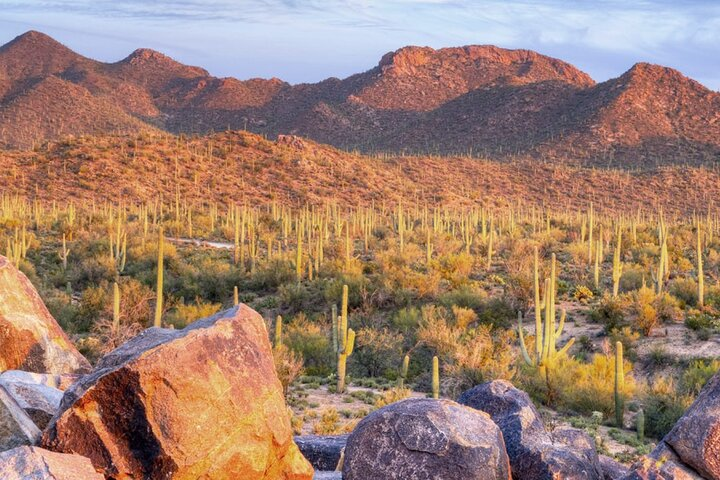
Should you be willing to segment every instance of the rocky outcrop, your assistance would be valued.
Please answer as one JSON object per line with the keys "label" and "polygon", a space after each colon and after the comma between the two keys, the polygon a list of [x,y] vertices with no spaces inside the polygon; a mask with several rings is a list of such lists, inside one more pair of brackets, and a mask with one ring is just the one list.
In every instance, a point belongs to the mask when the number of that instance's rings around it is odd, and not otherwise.
{"label": "rocky outcrop", "polygon": [[327,436],[311,435],[304,435],[294,437],[295,442],[303,455],[312,465],[315,470],[324,471],[334,471],[337,467],[344,449],[347,443],[348,435],[331,435]]}
{"label": "rocky outcrop", "polygon": [[25,412],[40,429],[45,428],[50,420],[58,411],[63,392],[79,376],[73,375],[60,375],[40,374],[14,370],[0,374],[0,384]]}
{"label": "rocky outcrop", "polygon": [[41,432],[31,419],[21,407],[7,391],[4,387],[0,386],[0,451],[8,450],[19,446],[35,444],[40,438]]}
{"label": "rocky outcrop", "polygon": [[63,396],[59,413],[51,422],[42,439],[42,446],[55,451],[77,453],[88,457],[96,468],[111,479],[140,478],[271,479],[310,480],[314,471],[294,443],[280,383],[276,376],[267,332],[262,318],[247,306],[242,305],[194,323],[182,330],[149,329],[101,359],[95,371],[77,381]]}
{"label": "rocky outcrop", "polygon": [[493,480],[508,480],[510,476],[509,463],[501,432],[488,415],[447,400],[409,399],[389,405],[370,414],[359,423],[348,439],[342,472],[344,480],[364,480],[368,479],[401,480],[411,479],[424,480],[436,479]]}
{"label": "rocky outcrop", "polygon": [[664,442],[668,444],[681,460],[706,478],[714,480],[720,480],[720,374],[716,374],[703,389],[695,401],[665,437]]}
{"label": "rocky outcrop", "polygon": [[58,374],[90,371],[90,366],[86,359],[77,351],[45,306],[37,292],[26,276],[19,271],[4,257],[0,255],[0,346],[0,371],[15,369]]}
{"label": "rocky outcrop", "polygon": [[95,471],[89,459],[78,455],[73,455],[51,452],[40,448],[24,446],[0,453],[0,477],[4,480],[104,480],[103,476]]}
{"label": "rocky outcrop", "polygon": [[703,477],[698,474],[689,467],[683,463],[673,450],[665,442],[661,441],[655,449],[648,455],[642,458],[632,466],[632,470],[621,480],[703,480]]}
{"label": "rocky outcrop", "polygon": [[574,429],[562,429],[552,435],[546,430],[536,409],[528,395],[505,380],[497,380],[479,385],[463,393],[459,399],[459,403],[487,413],[502,431],[512,470],[513,479],[553,480],[557,478],[583,480],[601,480],[603,477],[593,440],[584,432]]}
{"label": "rocky outcrop", "polygon": [[599,464],[604,476],[604,480],[618,480],[622,478],[629,473],[629,468],[626,466],[605,455],[599,455]]}

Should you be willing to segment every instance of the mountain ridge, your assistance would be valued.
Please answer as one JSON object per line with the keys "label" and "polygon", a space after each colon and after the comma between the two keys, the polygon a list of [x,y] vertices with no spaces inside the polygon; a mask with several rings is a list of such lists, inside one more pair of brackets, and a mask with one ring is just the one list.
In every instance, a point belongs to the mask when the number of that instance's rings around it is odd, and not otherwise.
{"label": "mountain ridge", "polygon": [[[232,77],[217,78],[201,67],[185,65],[156,50],[140,48],[118,62],[104,63],[81,56],[43,33],[30,31],[0,47],[0,144],[14,148],[27,148],[62,136],[162,129],[173,133],[205,133],[230,129],[243,129],[272,137],[282,134],[298,135],[341,148],[372,152],[455,154],[461,153],[505,158],[519,155],[558,161],[635,166],[670,163],[713,163],[720,160],[720,95],[671,68],[640,62],[619,77],[598,83],[573,65],[529,50],[511,50],[489,45],[439,48],[408,46],[383,55],[376,66],[343,79],[331,78],[315,83],[293,85],[276,78],[240,80]],[[39,91],[35,86],[50,76],[81,88],[77,89],[52,81],[55,89],[74,99],[51,99],[49,89]],[[46,101],[46,116],[24,116],[18,110],[18,98],[38,109]],[[71,103],[70,111],[59,107]]]}

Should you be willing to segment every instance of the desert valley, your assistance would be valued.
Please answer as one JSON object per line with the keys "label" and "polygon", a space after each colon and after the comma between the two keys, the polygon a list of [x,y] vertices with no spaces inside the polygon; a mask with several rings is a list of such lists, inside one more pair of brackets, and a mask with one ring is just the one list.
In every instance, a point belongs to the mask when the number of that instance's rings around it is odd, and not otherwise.
{"label": "desert valley", "polygon": [[281,79],[219,78],[153,50],[139,49],[113,64],[84,57],[44,33],[29,31],[0,47],[0,360],[0,478],[5,479],[139,479],[554,480],[720,480],[720,94],[672,68],[640,62],[616,78],[598,82],[572,64],[531,51],[476,45],[438,49],[410,46],[383,55],[375,66],[346,78],[294,85]]}

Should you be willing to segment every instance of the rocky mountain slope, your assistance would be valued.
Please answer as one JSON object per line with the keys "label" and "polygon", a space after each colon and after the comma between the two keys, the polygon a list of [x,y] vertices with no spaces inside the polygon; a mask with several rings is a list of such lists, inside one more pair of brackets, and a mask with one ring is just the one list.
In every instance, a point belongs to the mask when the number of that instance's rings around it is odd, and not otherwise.
{"label": "rocky mountain slope", "polygon": [[597,165],[642,166],[673,163],[706,163],[720,160],[720,95],[672,69],[640,63],[621,76],[596,85],[588,75],[565,62],[525,50],[508,50],[490,46],[472,46],[434,50],[426,47],[406,47],[384,56],[376,67],[342,80],[333,78],[314,84],[291,85],[280,80],[217,78],[200,68],[183,65],[160,53],[142,48],[115,64],[100,63],[77,54],[40,32],[27,32],[0,48],[0,143],[10,147],[29,147],[70,134],[125,133],[160,129],[176,133],[201,133],[241,128],[264,135],[295,134],[343,148],[372,152],[378,151],[508,157],[521,156]]}

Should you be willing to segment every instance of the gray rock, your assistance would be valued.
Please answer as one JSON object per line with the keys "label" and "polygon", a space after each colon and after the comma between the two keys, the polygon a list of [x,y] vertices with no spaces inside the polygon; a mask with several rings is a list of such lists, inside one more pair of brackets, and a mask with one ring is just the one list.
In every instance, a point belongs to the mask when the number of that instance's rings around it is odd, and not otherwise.
{"label": "gray rock", "polygon": [[720,374],[716,374],[703,389],[696,400],[679,420],[663,440],[669,445],[681,460],[707,479],[720,480]]}
{"label": "gray rock", "polygon": [[348,439],[343,466],[343,479],[350,480],[383,479],[388,480],[508,480],[510,476],[509,462],[500,430],[492,421],[488,415],[447,400],[419,399],[408,399],[382,408],[370,414],[359,423]]}
{"label": "gray rock", "polygon": [[599,460],[600,466],[604,476],[604,480],[618,480],[622,478],[627,475],[631,470],[626,466],[605,455],[599,455]]}
{"label": "gray rock", "polygon": [[327,436],[309,435],[295,436],[295,442],[303,455],[312,465],[315,470],[320,471],[334,471],[336,468],[340,459],[342,450],[345,448],[347,441],[349,435],[331,435]]}
{"label": "gray rock", "polygon": [[621,480],[703,480],[704,477],[701,476],[691,468],[685,465],[669,445],[661,441],[653,451],[633,465],[632,470]]}
{"label": "gray rock", "polygon": [[4,480],[104,480],[103,476],[94,470],[89,459],[78,455],[74,455],[57,453],[35,447],[24,446],[0,453],[0,477]]}
{"label": "gray rock", "polygon": [[56,387],[64,385],[63,375],[55,375],[39,374],[14,370],[0,374],[0,383],[39,428],[43,429],[57,412],[64,392]]}
{"label": "gray rock", "polygon": [[593,441],[587,435],[574,429],[559,430],[554,437],[544,428],[539,414],[528,395],[505,380],[497,380],[479,385],[463,393],[458,400],[460,403],[487,413],[502,431],[512,470],[512,475],[515,480],[552,480],[560,478],[568,480],[602,480],[603,476]]}
{"label": "gray rock", "polygon": [[0,386],[0,451],[9,450],[19,446],[36,444],[42,433],[25,412],[4,387]]}
{"label": "gray rock", "polygon": [[342,473],[334,471],[316,471],[314,475],[313,480],[342,480]]}

